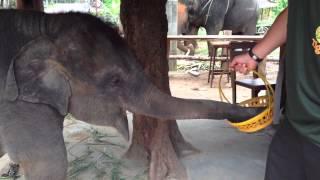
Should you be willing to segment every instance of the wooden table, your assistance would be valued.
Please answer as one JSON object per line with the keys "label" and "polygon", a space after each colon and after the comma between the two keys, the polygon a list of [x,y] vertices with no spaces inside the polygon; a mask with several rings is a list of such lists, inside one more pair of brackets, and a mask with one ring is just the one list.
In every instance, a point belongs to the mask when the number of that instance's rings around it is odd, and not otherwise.
{"label": "wooden table", "polygon": [[192,40],[201,41],[212,41],[216,40],[223,41],[258,41],[262,39],[264,37],[261,35],[168,35],[167,38],[167,48],[168,58],[169,60],[170,50],[170,42],[175,40],[178,41]]}
{"label": "wooden table", "polygon": [[[219,40],[238,41],[258,41],[260,40],[265,36],[261,35],[168,35],[167,37],[167,41],[168,55],[169,57],[170,47],[170,42],[174,40],[181,40],[179,41],[188,40],[197,40],[202,41]],[[285,46],[281,46],[280,51],[280,56],[281,58],[284,52]]]}
{"label": "wooden table", "polygon": [[171,40],[200,40],[205,41],[216,40],[220,40],[239,41],[257,41],[262,39],[264,37],[261,35],[169,35],[168,34],[167,39],[170,43]]}

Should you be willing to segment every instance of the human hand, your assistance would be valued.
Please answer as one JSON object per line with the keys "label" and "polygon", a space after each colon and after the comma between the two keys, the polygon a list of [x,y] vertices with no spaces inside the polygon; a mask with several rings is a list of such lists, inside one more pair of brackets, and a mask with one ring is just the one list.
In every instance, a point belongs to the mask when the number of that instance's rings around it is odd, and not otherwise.
{"label": "human hand", "polygon": [[254,70],[255,70],[258,64],[258,63],[249,56],[248,53],[245,53],[234,57],[232,61],[229,66],[230,70],[238,71],[239,72],[243,74],[247,74],[249,71]]}

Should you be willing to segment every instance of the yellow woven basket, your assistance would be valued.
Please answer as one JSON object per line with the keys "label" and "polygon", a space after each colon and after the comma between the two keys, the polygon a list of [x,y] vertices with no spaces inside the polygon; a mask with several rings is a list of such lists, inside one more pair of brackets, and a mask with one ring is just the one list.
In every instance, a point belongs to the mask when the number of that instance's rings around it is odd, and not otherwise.
{"label": "yellow woven basket", "polygon": [[[238,105],[245,107],[266,107],[266,109],[257,115],[245,121],[238,123],[233,123],[229,122],[232,126],[236,127],[239,131],[243,132],[250,133],[256,132],[263,129],[268,126],[272,123],[273,109],[273,99],[274,91],[270,84],[266,79],[266,78],[261,75],[255,71],[253,71],[253,73],[263,80],[266,86],[267,95],[254,98],[241,102]],[[225,100],[230,103],[230,102],[226,97],[222,90],[221,86],[221,82],[222,76],[221,74],[219,81],[219,93],[221,101]]]}

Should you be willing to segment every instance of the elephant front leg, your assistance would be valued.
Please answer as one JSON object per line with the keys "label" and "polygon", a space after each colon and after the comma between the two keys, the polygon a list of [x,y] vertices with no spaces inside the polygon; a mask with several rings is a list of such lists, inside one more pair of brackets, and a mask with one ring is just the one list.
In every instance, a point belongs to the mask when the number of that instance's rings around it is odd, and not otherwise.
{"label": "elephant front leg", "polygon": [[[67,175],[67,155],[62,133],[62,129],[63,117],[57,117],[55,113],[32,113],[28,112],[10,121],[13,122],[6,125],[6,128],[1,128],[1,137],[3,137],[3,145],[11,160],[19,164],[26,180],[65,180]],[[37,111],[41,112],[41,109]]]}
{"label": "elephant front leg", "polygon": [[8,132],[4,132],[6,138],[5,145],[8,150],[8,154],[13,161],[19,163],[23,171],[26,180],[66,180],[67,164],[67,157],[65,147],[61,130],[55,129],[48,129],[47,133],[41,133],[42,130],[37,129],[26,125],[22,124],[17,127],[8,128]]}

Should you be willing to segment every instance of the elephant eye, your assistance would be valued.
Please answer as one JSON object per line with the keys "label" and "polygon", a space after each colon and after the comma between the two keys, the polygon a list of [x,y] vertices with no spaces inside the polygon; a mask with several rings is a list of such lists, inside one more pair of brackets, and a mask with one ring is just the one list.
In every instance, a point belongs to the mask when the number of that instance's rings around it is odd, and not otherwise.
{"label": "elephant eye", "polygon": [[111,77],[110,75],[108,79],[107,77],[107,81],[105,85],[107,86],[116,87],[120,86],[122,84],[122,80],[120,76],[116,75],[112,75]]}
{"label": "elephant eye", "polygon": [[122,86],[124,81],[124,80],[121,75],[122,74],[120,74],[116,72],[109,72],[104,75],[103,79],[101,79],[98,86],[104,89],[114,89]]}
{"label": "elephant eye", "polygon": [[122,80],[118,77],[113,77],[111,81],[111,84],[115,85],[119,85],[121,81]]}

